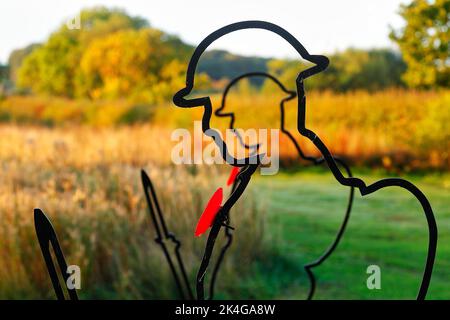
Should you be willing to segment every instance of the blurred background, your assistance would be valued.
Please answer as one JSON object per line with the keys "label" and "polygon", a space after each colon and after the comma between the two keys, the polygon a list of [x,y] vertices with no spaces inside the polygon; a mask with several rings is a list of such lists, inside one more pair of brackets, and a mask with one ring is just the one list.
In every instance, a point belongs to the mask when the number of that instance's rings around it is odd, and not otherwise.
{"label": "blurred background", "polygon": [[[202,1],[74,1],[68,2],[52,1],[27,2],[22,0],[0,3],[0,286],[0,299],[55,298],[35,237],[32,209],[40,206],[52,219],[69,264],[78,264],[82,271],[81,299],[174,299],[178,295],[152,230],[140,182],[140,168],[145,168],[154,181],[170,227],[184,243],[182,251],[193,284],[207,237],[193,238],[195,224],[211,194],[228,179],[228,165],[174,165],[171,160],[173,130],[179,128],[194,129],[193,121],[201,119],[202,110],[178,109],[171,103],[172,94],[184,86],[187,63],[196,45],[211,32],[234,21],[259,19],[277,23],[297,37],[311,54],[326,54],[331,62],[328,70],[307,80],[307,126],[319,134],[331,151],[349,161],[356,175],[370,183],[384,177],[401,176],[415,183],[428,196],[435,213],[440,233],[436,263],[428,298],[450,299],[450,157],[450,85],[449,30],[450,0],[363,1],[247,1],[239,3]],[[316,168],[300,160],[293,145],[282,135],[280,139],[281,171],[275,176],[254,178],[246,194],[231,214],[236,237],[218,279],[217,299],[304,299],[310,286],[302,266],[320,256],[332,241],[344,216],[349,190],[337,183],[325,167]],[[403,190],[380,191],[364,198],[357,194],[347,231],[334,255],[315,271],[318,280],[317,299],[413,299],[417,294],[425,261],[428,232],[423,214],[418,202]],[[278,77],[287,88],[294,89],[296,74],[307,66],[286,43],[265,31],[248,30],[221,38],[201,57],[196,80],[196,94],[209,95],[217,109],[224,87],[235,77],[250,71],[263,71]],[[274,85],[263,78],[241,80],[231,91],[226,109],[235,113],[240,128],[279,128],[279,93]],[[368,265],[380,265],[382,275],[381,290],[369,290],[366,285]],[[296,132],[296,100],[287,103],[286,127]],[[318,156],[315,146],[295,135],[307,154]],[[215,127],[226,129],[227,119],[213,119]]]}

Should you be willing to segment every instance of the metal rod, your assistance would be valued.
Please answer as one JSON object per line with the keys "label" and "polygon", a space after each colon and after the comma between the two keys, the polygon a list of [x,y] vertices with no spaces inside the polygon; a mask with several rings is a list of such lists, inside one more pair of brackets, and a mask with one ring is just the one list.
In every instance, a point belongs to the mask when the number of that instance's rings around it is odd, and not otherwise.
{"label": "metal rod", "polygon": [[[181,241],[177,239],[173,233],[169,232],[165,221],[163,212],[159,204],[156,193],[150,178],[144,170],[141,170],[141,178],[150,216],[154,226],[156,234],[155,242],[161,246],[165,257],[168,263],[178,289],[180,294],[181,299],[194,299],[194,295],[190,286],[188,277],[180,251],[181,245]],[[174,245],[175,262],[174,262],[166,245],[166,241],[171,241]]]}
{"label": "metal rod", "polygon": [[34,211],[34,221],[36,233],[42,254],[44,258],[49,275],[56,295],[58,300],[66,300],[58,277],[58,273],[50,252],[50,245],[52,246],[57,262],[61,276],[64,281],[64,286],[67,290],[70,300],[79,300],[75,288],[71,289],[67,288],[67,281],[69,277],[67,270],[67,264],[55,232],[53,227],[49,219],[41,209],[37,208]]}

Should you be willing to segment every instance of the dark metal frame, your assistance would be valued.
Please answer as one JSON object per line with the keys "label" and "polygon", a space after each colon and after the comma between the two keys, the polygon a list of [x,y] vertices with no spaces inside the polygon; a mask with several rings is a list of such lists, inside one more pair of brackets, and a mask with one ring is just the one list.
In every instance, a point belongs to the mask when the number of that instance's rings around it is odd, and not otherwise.
{"label": "dark metal frame", "polygon": [[[193,293],[189,283],[188,277],[185,269],[183,260],[180,253],[181,243],[172,232],[169,232],[165,221],[164,216],[158,201],[156,193],[150,178],[144,170],[141,170],[141,178],[144,190],[149,212],[156,234],[155,242],[160,245],[162,249],[167,262],[172,273],[179,292],[182,299],[194,299]],[[175,260],[171,256],[166,244],[167,241],[171,241],[175,246],[173,251],[175,255]]]}
{"label": "dark metal frame", "polygon": [[67,290],[68,294],[70,300],[79,300],[75,288],[71,289],[67,288],[66,283],[69,277],[67,273],[67,264],[63,252],[61,248],[55,231],[49,219],[41,209],[37,208],[34,211],[34,221],[36,233],[40,247],[54,290],[58,300],[66,300],[65,296],[58,277],[58,273],[50,252],[50,244],[53,248],[54,254],[62,277],[64,281],[64,286]]}
{"label": "dark metal frame", "polygon": [[[361,179],[352,177],[348,166],[341,160],[332,156],[329,150],[314,132],[306,128],[305,122],[306,106],[306,99],[303,80],[326,69],[330,61],[324,56],[310,55],[297,39],[284,29],[272,23],[261,21],[244,21],[225,26],[212,33],[201,42],[196,49],[188,65],[186,81],[186,87],[177,92],[173,98],[175,105],[185,108],[198,107],[203,107],[202,128],[203,132],[214,139],[220,150],[223,158],[230,164],[241,169],[235,181],[231,194],[217,214],[210,230],[201,264],[198,270],[196,287],[197,299],[204,300],[204,281],[217,237],[222,227],[229,229],[229,212],[245,190],[251,178],[261,163],[262,155],[256,154],[244,159],[236,159],[229,154],[226,145],[217,131],[210,128],[210,121],[212,113],[212,104],[209,97],[186,99],[193,89],[195,72],[199,58],[209,45],[222,36],[237,31],[247,29],[263,29],[274,33],[280,36],[293,46],[302,58],[315,65],[300,72],[296,80],[298,107],[297,129],[300,134],[310,140],[322,154],[323,158],[316,158],[305,156],[294,138],[284,127],[284,115],[283,100],[281,105],[282,131],[288,135],[296,146],[298,152],[301,157],[316,164],[326,163],[337,181],[344,186],[351,187],[351,191],[346,215],[335,240],[325,253],[317,260],[304,266],[311,280],[312,288],[309,294],[309,298],[313,296],[315,285],[315,279],[311,269],[321,264],[333,252],[342,236],[349,217],[353,198],[353,189],[357,187],[363,197],[383,188],[396,186],[408,190],[421,204],[427,223],[429,236],[427,257],[420,287],[416,299],[425,299],[431,278],[436,252],[438,232],[434,215],[430,203],[424,194],[413,184],[406,180],[398,178],[389,178],[380,180],[368,185]],[[168,231],[151,182],[146,174],[142,171],[142,180],[151,217],[157,233],[156,242],[161,245],[180,290],[180,295],[184,298],[193,296],[179,251],[181,243]],[[61,300],[65,299],[64,294],[59,282],[57,271],[50,252],[51,244],[64,282],[68,279],[66,262],[55,232],[48,218],[40,209],[35,209],[34,214],[35,227],[40,246],[57,298]],[[209,293],[212,298],[215,280],[223,257],[232,240],[231,234],[225,234],[228,238],[227,243],[223,248],[213,272],[213,278]],[[172,241],[175,245],[176,260],[181,273],[180,277],[165,245],[166,240]],[[70,299],[78,300],[76,290],[67,288]],[[349,177],[345,177],[339,169],[338,164],[343,166]],[[187,294],[182,290],[181,277],[187,289]]]}
{"label": "dark metal frame", "polygon": [[[214,298],[214,294],[215,286],[220,267],[224,259],[225,255],[227,251],[231,245],[233,240],[233,234],[231,230],[235,230],[225,226],[230,226],[231,222],[230,215],[227,211],[224,221],[225,225],[224,234],[226,238],[226,241],[222,248],[220,252],[217,260],[212,272],[211,280],[209,290],[209,300],[212,300]],[[230,196],[234,192],[237,187],[237,180],[234,180],[232,186]]]}
{"label": "dark metal frame", "polygon": [[[160,245],[173,276],[175,282],[179,291],[181,299],[188,299],[193,300],[194,296],[191,289],[180,250],[181,248],[181,242],[172,232],[168,231],[167,225],[165,221],[164,214],[159,204],[155,189],[154,188],[150,178],[145,170],[141,170],[141,177],[149,213],[156,233],[155,242]],[[213,299],[215,285],[218,272],[223,261],[226,252],[232,241],[232,232],[233,228],[230,225],[229,213],[227,214],[224,225],[225,229],[226,242],[215,264],[210,286],[210,295],[209,299]],[[171,258],[169,251],[163,240],[171,240],[175,245],[174,251],[175,255],[175,259]],[[235,181],[230,192],[233,192],[237,186]],[[178,272],[173,261],[173,259],[177,262]]]}
{"label": "dark metal frame", "polygon": [[[340,170],[337,163],[326,146],[317,135],[306,127],[306,99],[304,87],[304,81],[309,77],[326,69],[329,63],[328,57],[320,55],[311,55],[295,37],[284,29],[274,24],[263,21],[243,21],[225,26],[208,35],[196,48],[189,62],[186,77],[186,86],[174,94],[173,101],[176,106],[184,108],[200,107],[204,108],[202,119],[202,129],[205,135],[212,137],[218,146],[225,161],[231,165],[240,167],[248,165],[248,167],[239,174],[240,184],[232,194],[218,214],[209,234],[202,262],[197,274],[197,299],[204,299],[204,279],[216,238],[226,216],[238,198],[242,195],[252,175],[262,161],[260,154],[243,159],[235,159],[229,152],[218,131],[211,128],[210,123],[212,112],[212,103],[209,96],[190,99],[186,97],[193,91],[196,70],[199,60],[204,51],[216,40],[230,33],[247,29],[260,29],[269,31],[278,35],[288,42],[299,54],[301,58],[313,64],[310,68],[300,71],[296,80],[296,85],[298,101],[298,108],[297,129],[300,134],[310,140],[322,154],[324,161],[328,166],[338,182],[343,185],[359,189],[362,196],[370,194],[380,189],[395,186],[408,190],[421,203],[427,223],[429,235],[427,258],[421,284],[416,299],[424,299],[428,289],[435,259],[438,233],[434,214],[427,198],[415,185],[406,180],[398,178],[389,178],[380,180],[368,186],[362,179],[351,177],[345,177]],[[321,262],[316,262],[305,266],[307,271]]]}
{"label": "dark metal frame", "polygon": [[[296,97],[296,92],[288,90],[277,78],[270,74],[263,72],[249,72],[236,77],[225,87],[220,106],[215,112],[215,115],[219,117],[227,117],[231,118],[229,129],[234,129],[235,116],[233,112],[225,113],[223,112],[226,107],[227,96],[231,88],[239,81],[246,78],[259,77],[266,78],[272,80],[287,96],[281,100],[279,105],[280,111],[280,129],[282,133],[286,134],[294,145],[298,154],[302,159],[310,162],[314,165],[320,165],[325,163],[324,157],[316,158],[305,155],[296,139],[285,127],[285,102],[292,100]],[[307,298],[308,300],[312,299],[315,292],[316,284],[316,280],[312,269],[322,264],[334,251],[337,247],[345,231],[350,216],[354,198],[354,187],[350,187],[348,202],[343,220],[333,241],[323,254],[317,259],[303,266],[310,280],[310,287]],[[257,152],[260,146],[259,144],[253,145],[249,145],[245,144],[238,131],[235,130],[234,132],[243,146],[248,149],[252,149]],[[343,159],[333,156],[334,160],[338,162],[345,170],[348,176],[352,177],[351,169]],[[229,247],[228,243],[232,241],[232,235],[226,234],[229,240],[225,246],[221,249],[221,258]],[[217,269],[215,268],[212,276],[212,280],[216,278]]]}

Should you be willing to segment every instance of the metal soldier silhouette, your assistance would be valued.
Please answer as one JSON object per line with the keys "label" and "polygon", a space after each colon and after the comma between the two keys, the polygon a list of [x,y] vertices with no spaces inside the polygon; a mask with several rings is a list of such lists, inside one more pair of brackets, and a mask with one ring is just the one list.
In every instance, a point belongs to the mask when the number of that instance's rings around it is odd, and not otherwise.
{"label": "metal soldier silhouette", "polygon": [[[265,155],[258,153],[256,146],[246,146],[257,151],[242,159],[237,159],[232,156],[218,131],[210,127],[212,112],[212,103],[208,96],[191,99],[187,98],[194,86],[196,68],[201,55],[214,41],[227,34],[246,29],[263,29],[276,34],[284,39],[297,51],[301,58],[313,64],[310,68],[300,71],[296,79],[296,93],[291,93],[280,103],[281,119],[281,131],[290,137],[301,157],[316,164],[326,163],[336,180],[341,184],[351,188],[349,200],[345,218],[333,243],[319,259],[304,266],[311,280],[310,299],[314,293],[315,281],[311,269],[324,261],[334,250],[343,234],[350,213],[353,196],[353,189],[357,188],[363,197],[383,188],[392,187],[399,187],[409,191],[420,203],[427,222],[428,232],[428,249],[424,271],[416,299],[425,299],[431,278],[436,251],[438,231],[431,206],[424,194],[411,182],[398,178],[389,178],[380,180],[368,185],[361,179],[352,177],[348,166],[341,160],[332,156],[329,150],[319,137],[306,127],[306,99],[304,85],[306,79],[326,69],[329,63],[328,57],[318,55],[310,55],[298,40],[281,27],[265,21],[243,21],[226,26],[213,32],[200,43],[194,52],[187,69],[186,86],[177,92],[173,98],[174,104],[181,108],[203,107],[202,130],[205,135],[212,137],[219,149],[223,159],[234,168],[232,172],[233,187],[229,196],[223,205],[219,204],[213,217],[203,257],[197,273],[196,290],[197,299],[204,299],[204,282],[217,237],[222,227],[226,227],[227,242],[222,250],[213,272],[210,290],[210,296],[212,297],[214,284],[222,258],[231,243],[229,220],[229,214],[237,200],[241,197],[249,183],[252,176],[260,166]],[[142,180],[150,213],[157,236],[156,241],[162,247],[182,297],[194,298],[179,251],[181,243],[168,229],[158,203],[154,189],[148,176],[142,171]],[[59,271],[63,279],[67,280],[67,265],[54,230],[49,220],[41,210],[35,209],[35,227],[40,246],[56,295],[60,300],[65,298],[58,279],[58,270],[50,254],[50,246],[54,249]],[[292,134],[284,128],[284,101],[297,97],[297,130],[299,135],[311,141],[322,154],[322,158],[314,158],[304,155]],[[173,259],[164,242],[168,240],[175,245]],[[68,289],[68,297],[74,301],[78,298],[75,289]],[[217,116],[231,116],[221,112],[224,106],[223,101],[222,108],[215,112]],[[283,85],[270,75],[263,74],[279,84],[284,89]],[[344,168],[348,176],[344,176],[340,170],[338,164]],[[231,127],[233,127],[234,115],[232,115]],[[247,74],[240,77],[250,76]]]}
{"label": "metal soldier silhouette", "polygon": [[[368,185],[362,180],[358,178],[344,176],[340,170],[336,160],[317,134],[307,128],[306,123],[306,98],[304,84],[306,79],[326,69],[329,63],[328,58],[322,55],[311,55],[296,38],[284,29],[274,24],[263,21],[244,21],[228,25],[215,31],[206,37],[196,48],[189,62],[186,75],[186,86],[174,94],[173,101],[175,105],[182,108],[203,107],[202,126],[203,133],[212,138],[217,145],[224,160],[229,164],[236,167],[242,167],[236,179],[236,187],[230,196],[220,208],[212,224],[208,237],[202,261],[197,274],[196,290],[198,299],[204,299],[204,281],[217,236],[221,228],[225,223],[230,210],[242,195],[252,176],[261,164],[265,154],[257,154],[241,159],[236,159],[231,155],[225,142],[216,129],[211,128],[210,124],[212,113],[212,103],[209,95],[198,98],[188,98],[194,87],[196,69],[200,58],[207,48],[216,40],[230,33],[248,29],[260,29],[269,31],[276,34],[284,39],[297,51],[301,58],[314,65],[305,70],[300,71],[296,79],[296,93],[298,102],[297,115],[297,130],[300,135],[310,140],[323,156],[323,160],[327,165],[335,178],[341,185],[359,189],[361,195],[364,196],[386,187],[400,187],[409,191],[421,204],[427,223],[429,233],[427,258],[421,283],[416,299],[424,299],[428,290],[435,258],[437,241],[437,227],[432,209],[425,195],[413,184],[406,180],[398,178],[389,178],[380,180]],[[308,271],[314,265],[305,266]]]}

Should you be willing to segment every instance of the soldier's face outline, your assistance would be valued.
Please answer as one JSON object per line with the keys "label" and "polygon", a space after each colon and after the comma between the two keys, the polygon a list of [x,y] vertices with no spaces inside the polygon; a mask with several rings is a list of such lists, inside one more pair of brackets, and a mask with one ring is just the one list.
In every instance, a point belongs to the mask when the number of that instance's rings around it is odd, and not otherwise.
{"label": "soldier's face outline", "polygon": [[210,124],[212,112],[212,103],[209,96],[191,99],[185,99],[192,92],[194,85],[196,67],[201,56],[206,49],[216,40],[227,34],[241,30],[248,29],[263,29],[275,33],[287,41],[299,54],[301,58],[314,64],[314,66],[300,72],[297,78],[297,87],[299,87],[298,83],[311,76],[327,68],[329,61],[327,57],[319,55],[310,55],[300,42],[286,30],[274,24],[263,21],[243,21],[237,23],[231,24],[217,30],[205,38],[196,48],[189,63],[186,75],[186,86],[174,94],[173,101],[176,106],[185,108],[200,107],[204,108],[202,119],[202,130],[205,135],[212,137],[219,148],[222,156],[227,163],[236,166],[244,166],[248,164],[260,164],[262,159],[258,156],[254,156],[242,159],[236,159],[229,153],[226,145],[221,137],[219,132],[211,128]]}

